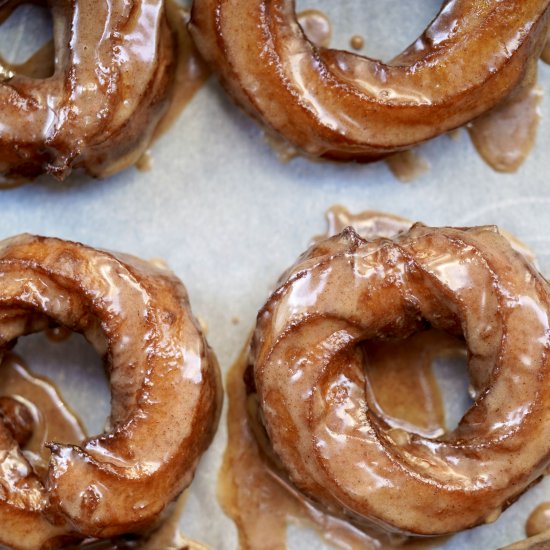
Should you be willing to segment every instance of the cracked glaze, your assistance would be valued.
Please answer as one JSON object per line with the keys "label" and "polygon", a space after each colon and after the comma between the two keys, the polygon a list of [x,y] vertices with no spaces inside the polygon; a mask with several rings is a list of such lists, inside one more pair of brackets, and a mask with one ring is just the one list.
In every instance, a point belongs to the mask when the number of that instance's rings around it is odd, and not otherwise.
{"label": "cracked glaze", "polygon": [[[297,488],[334,514],[347,516],[357,524],[376,525],[404,534],[437,535],[450,533],[495,520],[510,503],[542,476],[550,460],[550,424],[548,420],[550,397],[549,320],[550,296],[547,283],[522,254],[515,251],[495,227],[459,228],[431,228],[419,224],[393,238],[362,239],[350,227],[333,238],[315,243],[282,278],[278,287],[259,314],[251,351],[261,416],[275,454]],[[373,340],[401,340],[429,326],[465,339],[471,385],[476,399],[455,430],[435,438],[392,426],[368,406],[364,368],[368,369],[368,355],[361,344]]]}
{"label": "cracked glaze", "polygon": [[519,88],[543,50],[550,22],[549,0],[518,0],[503,2],[496,0],[446,0],[438,15],[418,40],[388,64],[348,52],[319,47],[308,40],[297,20],[292,0],[194,0],[190,30],[203,56],[219,74],[223,84],[236,101],[259,120],[279,133],[306,154],[341,160],[371,161],[407,148],[465,124],[498,105]]}
{"label": "cracked glaze", "polygon": [[104,538],[141,530],[152,525],[169,502],[190,484],[200,456],[208,446],[216,427],[221,403],[221,387],[217,362],[192,315],[184,286],[171,272],[130,256],[93,249],[80,244],[51,238],[23,235],[0,242],[0,352],[4,352],[15,338],[44,328],[53,322],[83,334],[103,356],[111,385],[112,411],[106,432],[75,445],[50,442],[51,455],[44,484],[4,425],[0,422],[0,542],[16,548],[39,548],[62,544],[62,535]]}

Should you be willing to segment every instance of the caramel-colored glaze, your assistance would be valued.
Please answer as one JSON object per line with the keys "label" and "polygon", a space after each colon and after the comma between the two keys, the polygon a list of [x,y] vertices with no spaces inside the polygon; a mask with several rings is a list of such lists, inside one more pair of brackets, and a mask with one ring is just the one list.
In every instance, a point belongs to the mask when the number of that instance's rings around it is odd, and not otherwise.
{"label": "caramel-colored glaze", "polygon": [[[175,58],[174,38],[167,22],[163,0],[143,0],[132,6],[123,0],[111,0],[97,5],[93,3],[52,3],[55,51],[55,69],[51,77],[41,78],[18,73],[0,82],[0,102],[2,106],[2,125],[0,129],[0,170],[6,178],[33,178],[46,172],[63,180],[73,169],[80,168],[95,176],[106,176],[135,163],[150,143],[153,131],[168,107]],[[3,3],[7,11],[22,2],[14,1]]]}
{"label": "caramel-colored glaze", "polygon": [[[0,544],[4,543],[15,549],[29,549],[42,548],[44,544],[54,548],[79,538],[71,536],[71,529],[63,523],[56,525],[38,511],[47,504],[42,484],[47,478],[47,464],[50,452],[45,444],[51,440],[74,444],[81,442],[85,437],[85,431],[79,419],[63,401],[56,387],[46,379],[33,375],[18,356],[12,353],[6,353],[0,363],[0,402],[10,398],[24,408],[24,414],[30,417],[24,419],[26,435],[22,440],[13,433],[13,426],[21,428],[21,412],[12,408],[3,411],[0,415],[0,485],[5,492],[0,495],[0,516],[2,528],[0,532]],[[6,496],[15,510],[11,511],[6,507]]]}
{"label": "caramel-colored glaze", "polygon": [[[248,385],[257,389],[259,415],[277,462],[296,487],[333,514],[346,516],[361,525],[377,525],[406,534],[434,535],[454,532],[497,519],[501,511],[544,474],[550,460],[548,424],[539,422],[539,414],[550,397],[549,385],[540,381],[550,376],[550,364],[546,352],[549,342],[550,291],[544,278],[492,227],[468,228],[430,228],[417,223],[408,232],[389,238],[364,240],[350,227],[331,239],[316,242],[280,280],[280,285],[260,312],[251,348],[252,377],[247,375]],[[431,425],[429,438],[416,427],[392,424],[365,395],[366,388],[364,341],[403,341],[428,326],[460,338],[463,331],[467,340],[471,386],[476,400],[454,431],[436,435]]]}
{"label": "caramel-colored glaze", "polygon": [[307,38],[297,20],[293,2],[286,0],[251,2],[247,0],[196,0],[193,6],[190,30],[201,53],[219,76],[224,86],[237,102],[258,120],[282,135],[305,154],[343,160],[373,161],[408,148],[463,125],[495,107],[521,85],[530,62],[539,57],[545,44],[550,24],[549,0],[515,0],[504,3],[496,1],[447,0],[438,15],[419,39],[391,62],[385,63],[348,52],[318,47]]}
{"label": "caramel-colored glaze", "polygon": [[526,522],[525,531],[529,538],[550,530],[550,503],[546,502],[546,503],[541,504],[531,513]]}
{"label": "caramel-colored glaze", "polygon": [[[264,448],[258,444],[258,432],[263,429],[250,413],[250,402],[243,379],[248,365],[248,344],[229,371],[226,381],[228,400],[228,443],[219,477],[218,496],[224,510],[236,523],[242,550],[286,549],[287,524],[291,523],[312,527],[328,542],[341,549],[360,550],[387,548],[425,549],[442,542],[440,540],[411,540],[374,529],[360,529],[344,519],[323,512],[296,490],[273,465],[271,457],[266,457]],[[414,422],[420,431],[429,430],[440,432],[444,427],[444,414],[439,389],[433,377],[431,365],[434,358],[456,352],[463,353],[463,344],[459,341],[435,332],[429,332],[414,339],[414,345],[423,349],[420,355],[403,345],[398,347],[392,369],[402,372],[395,389],[381,377],[373,383],[379,410],[390,422],[399,422],[399,417],[407,419],[406,426]],[[395,350],[391,345],[384,350],[378,347],[378,354],[368,360],[369,369],[381,370],[391,362],[391,356]]]}
{"label": "caramel-colored glaze", "polygon": [[532,537],[508,546],[504,547],[500,550],[550,550],[550,533],[543,533],[543,534]]}
{"label": "caramel-colored glaze", "polygon": [[44,332],[46,336],[50,341],[57,342],[61,342],[67,340],[71,336],[72,332],[71,330],[61,326],[55,326],[47,329]]}
{"label": "caramel-colored glaze", "polygon": [[[114,158],[104,167],[105,173],[93,172],[88,165],[83,167],[97,176],[105,176],[121,170],[134,162],[139,171],[149,171],[152,167],[152,157],[147,148],[170,129],[181,113],[208,78],[210,72],[207,66],[202,60],[188,33],[187,26],[189,11],[174,0],[168,0],[165,5],[167,22],[175,41],[176,59],[170,67],[171,74],[169,88],[166,94],[166,104],[162,109],[161,116],[151,120],[152,132],[147,133],[147,139],[139,143],[139,150],[131,151],[120,159]],[[9,81],[18,75],[36,79],[51,77],[55,70],[53,42],[49,42],[24,63],[19,65],[13,65],[0,58],[0,80]],[[0,184],[0,189],[10,189],[28,182],[34,175],[30,177],[10,172],[8,162],[3,164],[0,158],[1,171],[10,173],[4,175]],[[12,9],[5,8],[0,15],[5,18],[11,14]],[[74,167],[79,167],[78,162]],[[116,156],[116,152],[110,154]]]}
{"label": "caramel-colored glaze", "polygon": [[166,12],[169,25],[176,39],[177,51],[177,58],[170,97],[170,101],[168,109],[161,119],[154,132],[152,140],[154,141],[169,130],[184,109],[207,80],[210,74],[210,70],[199,54],[189,34],[187,27],[190,16],[189,10],[179,4],[174,0],[166,0]]}
{"label": "caramel-colored glaze", "polygon": [[534,510],[529,517],[526,523],[526,533],[528,538],[507,546],[499,550],[546,550],[550,549],[550,503],[543,503]]}
{"label": "caramel-colored glaze", "polygon": [[473,143],[483,160],[495,170],[501,172],[516,172],[524,162],[535,144],[540,117],[539,107],[542,96],[542,91],[536,84],[536,67],[533,63],[532,74],[525,85],[516,92],[510,99],[498,106],[493,110],[477,119],[468,125],[468,130]]}
{"label": "caramel-colored glaze", "polygon": [[391,171],[397,179],[405,183],[408,183],[415,180],[428,171],[430,166],[427,161],[416,152],[412,150],[409,150],[400,152],[387,157],[385,161]]}
{"label": "caramel-colored glaze", "polygon": [[273,132],[266,128],[263,133],[263,139],[271,148],[276,154],[280,162],[286,164],[301,154],[299,150],[289,142],[285,140],[282,136]]}
{"label": "caramel-colored glaze", "polygon": [[[17,74],[37,79],[43,79],[52,75],[54,71],[54,45],[53,41],[49,41],[39,49],[27,60],[23,63],[19,64],[11,64],[0,56],[0,81],[11,79]],[[0,161],[0,190],[3,190],[15,188],[28,182],[28,178],[16,175],[7,176],[3,174],[4,170]],[[0,24],[2,21],[2,15],[5,16],[12,12],[0,10]]]}
{"label": "caramel-colored glaze", "polygon": [[[312,526],[328,542],[340,548],[357,549],[404,547],[411,548],[425,548],[442,542],[438,540],[411,540],[370,528],[361,529],[340,517],[328,514],[317,507],[292,486],[274,458],[257,412],[257,401],[248,395],[243,378],[248,366],[248,345],[227,374],[228,414],[228,443],[219,480],[218,494],[224,510],[237,524],[241,549],[246,550],[259,550],[265,548],[286,549],[286,530],[288,522]],[[370,403],[394,428],[414,428],[417,432],[437,435],[445,430],[443,403],[432,370],[432,363],[437,358],[464,353],[464,346],[461,340],[437,331],[429,331],[415,336],[401,343],[370,343],[365,346],[365,355],[368,366],[369,395]],[[317,241],[336,234],[352,224],[364,238],[391,237],[410,228],[412,222],[398,216],[369,211],[354,215],[341,206],[334,206],[327,213],[327,233],[313,240]],[[389,376],[383,375],[389,369]]]}
{"label": "caramel-colored glaze", "polygon": [[297,13],[297,20],[308,40],[318,47],[328,47],[330,43],[332,35],[332,25],[327,15],[322,11],[314,9],[310,9]]}
{"label": "caramel-colored glaze", "polygon": [[31,436],[23,447],[23,453],[37,475],[45,482],[50,452],[46,444],[53,441],[66,444],[80,444],[86,437],[86,431],[82,422],[73,410],[65,403],[56,387],[49,381],[32,374],[20,358],[16,354],[9,353],[4,356],[0,370],[0,395],[12,397],[22,402],[30,413],[32,418],[32,425]]}
{"label": "caramel-colored glaze", "polygon": [[353,35],[350,39],[350,46],[355,50],[359,50],[363,49],[365,42],[364,38],[362,36],[358,35]]}
{"label": "caramel-colored glaze", "polygon": [[451,131],[447,133],[447,136],[453,141],[459,141],[461,134],[461,129],[459,128],[456,129]]}
{"label": "caramel-colored glaze", "polygon": [[362,238],[369,239],[384,237],[390,238],[400,233],[409,230],[413,223],[409,220],[400,216],[373,210],[364,211],[358,214],[351,213],[348,209],[341,205],[334,205],[327,210],[325,215],[327,224],[326,232],[322,235],[315,236],[312,240],[313,243],[317,242],[341,233],[347,227],[353,227]]}
{"label": "caramel-colored glaze", "polygon": [[[247,356],[247,345],[227,374],[226,385],[228,400],[228,444],[219,476],[218,498],[226,514],[234,520],[238,529],[240,548],[244,550],[284,550],[286,546],[286,532],[288,522],[313,526],[324,539],[340,547],[354,550],[379,548],[380,543],[374,533],[369,534],[336,517],[319,510],[283,479],[263,454],[252,429],[248,412],[248,399],[243,378],[248,365]],[[382,541],[389,544],[389,537],[385,536]]]}
{"label": "caramel-colored glaze", "polygon": [[[297,19],[303,31],[310,41],[320,47],[327,47],[330,43],[332,35],[332,25],[327,15],[320,10],[310,9],[301,12],[297,14]],[[263,133],[263,139],[271,148],[276,154],[280,162],[287,163],[302,154],[300,150],[281,135],[266,127]]]}
{"label": "caramel-colored glaze", "polygon": [[53,41],[49,41],[36,51],[31,57],[21,64],[12,64],[8,62],[0,56],[0,81],[8,80],[12,78],[17,74],[26,76],[37,79],[44,79],[53,75],[55,54]]}
{"label": "caramel-colored glaze", "polygon": [[367,401],[370,408],[385,419],[386,423],[397,430],[408,430],[432,438],[442,436],[446,431],[445,412],[441,394],[432,367],[436,359],[451,356],[465,356],[466,352],[463,341],[444,332],[432,330],[418,333],[402,341],[396,342],[375,341],[364,344],[367,390]]}
{"label": "caramel-colored glaze", "polygon": [[162,524],[160,528],[138,545],[139,550],[212,550],[208,546],[185,537],[181,532],[179,525],[186,501],[186,494],[179,498],[169,516]]}
{"label": "caramel-colored glaze", "polygon": [[[488,113],[472,121],[468,126],[469,133],[476,148],[483,160],[494,169],[501,172],[514,172],[523,164],[535,144],[538,126],[540,121],[539,106],[542,96],[542,90],[536,86],[535,66],[533,62],[529,85],[520,87],[513,95],[512,99],[507,99]],[[399,180],[406,183],[413,181],[429,171],[429,163],[414,150],[406,150],[387,156],[386,162],[394,176]],[[318,10],[306,10],[297,14],[297,20],[308,40],[317,47],[328,48],[332,34],[332,25],[326,14]],[[263,137],[276,153],[281,162],[286,163],[304,153],[280,134],[266,129]],[[364,38],[355,34],[350,40],[350,46],[357,51],[364,47]],[[458,128],[447,132],[452,137],[457,136]],[[542,54],[542,60],[550,50],[548,44]]]}
{"label": "caramel-colored glaze", "polygon": [[152,170],[153,164],[153,157],[150,150],[146,150],[136,163],[136,167],[139,171],[143,172],[147,172]]}
{"label": "caramel-colored glaze", "polygon": [[78,547],[87,550],[211,550],[211,548],[203,544],[185,537],[181,532],[179,525],[187,499],[187,492],[184,492],[163,514],[160,525],[153,529],[151,532],[139,537],[124,537],[108,540],[85,540]]}
{"label": "caramel-colored glaze", "polygon": [[10,396],[0,396],[0,422],[3,422],[4,426],[10,433],[20,447],[24,446],[32,436],[34,425],[34,419],[31,412],[27,406],[19,400]]}
{"label": "caramel-colored glaze", "polygon": [[528,538],[506,547],[501,550],[548,550],[550,547],[550,503],[546,502],[541,504],[535,508],[526,521],[525,530]]}
{"label": "caramel-colored glaze", "polygon": [[[408,231],[413,225],[413,221],[397,215],[373,210],[369,210],[354,214],[342,205],[334,205],[326,211],[327,232],[322,235],[313,238],[311,243],[339,234],[350,225],[363,238],[369,240],[381,237],[392,238],[401,233]],[[536,256],[534,252],[529,246],[507,231],[500,229],[500,233],[508,240],[511,246],[529,262],[536,265]]]}
{"label": "caramel-colored glaze", "polygon": [[[0,494],[0,523],[9,527],[0,531],[0,543],[23,549],[59,545],[57,535],[69,533],[81,537],[109,538],[124,533],[141,532],[155,523],[163,509],[190,484],[200,456],[209,444],[217,425],[221,403],[221,387],[217,362],[191,312],[185,287],[171,272],[131,256],[92,249],[81,244],[49,238],[22,235],[0,242],[0,351],[4,352],[11,342],[19,336],[44,329],[54,323],[84,334],[104,358],[111,385],[111,416],[105,433],[84,440],[78,445],[68,445],[64,437],[49,443],[50,455],[45,483],[34,471],[27,457],[0,423],[0,455],[8,453],[10,469],[2,471],[4,492]],[[39,428],[34,435],[42,446],[43,435]]]}

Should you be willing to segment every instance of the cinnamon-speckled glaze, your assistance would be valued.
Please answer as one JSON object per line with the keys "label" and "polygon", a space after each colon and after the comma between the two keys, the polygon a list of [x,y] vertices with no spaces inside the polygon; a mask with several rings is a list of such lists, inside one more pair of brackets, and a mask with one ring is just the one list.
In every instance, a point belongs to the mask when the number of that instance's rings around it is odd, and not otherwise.
{"label": "cinnamon-speckled glaze", "polygon": [[[380,526],[395,532],[425,536],[451,533],[497,519],[501,512],[543,474],[550,461],[550,290],[546,281],[520,252],[515,251],[495,227],[461,228],[432,228],[418,224],[394,237],[364,240],[352,228],[312,246],[285,275],[259,314],[250,352],[254,384],[262,419],[273,450],[286,474],[298,489],[332,513],[349,518],[357,524]],[[469,374],[475,401],[454,431],[432,437],[390,426],[372,406],[365,372],[369,367],[369,351],[362,343],[375,340],[402,340],[429,326],[463,338],[468,350]]]}
{"label": "cinnamon-speckled glaze", "polygon": [[0,543],[19,549],[55,548],[68,540],[89,537],[108,537],[141,530],[151,525],[170,502],[190,484],[199,458],[209,444],[216,428],[221,402],[221,387],[217,362],[191,312],[185,287],[171,272],[130,256],[92,249],[81,244],[50,238],[23,235],[0,242],[0,355],[18,337],[55,323],[83,334],[103,356],[111,386],[112,412],[105,433],[74,445],[50,442],[51,458],[45,479],[34,471],[6,423],[0,421]]}
{"label": "cinnamon-speckled glaze", "polygon": [[[11,179],[29,179],[46,172],[64,179],[73,168],[81,168],[95,176],[106,176],[135,163],[149,144],[152,134],[168,104],[175,63],[174,39],[167,22],[163,0],[110,0],[99,2],[92,0],[77,0],[70,2],[48,0],[53,15],[55,50],[55,70],[52,77],[39,79],[7,72],[7,78],[0,81],[1,122],[0,127],[0,173]],[[22,1],[16,0],[0,0],[3,20]]]}
{"label": "cinnamon-speckled glaze", "polygon": [[201,53],[218,73],[225,87],[237,102],[262,122],[278,132],[306,154],[342,160],[352,159],[370,161],[407,148],[463,125],[494,107],[514,93],[529,76],[544,47],[550,23],[550,0],[446,0],[438,15],[419,39],[401,54],[387,64],[348,52],[318,47],[308,40],[297,22],[293,0],[194,0],[190,30]]}

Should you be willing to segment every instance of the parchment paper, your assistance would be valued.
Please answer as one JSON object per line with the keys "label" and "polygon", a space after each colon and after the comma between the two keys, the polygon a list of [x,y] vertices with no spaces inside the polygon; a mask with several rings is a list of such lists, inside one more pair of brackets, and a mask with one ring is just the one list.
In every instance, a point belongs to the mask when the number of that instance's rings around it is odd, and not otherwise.
{"label": "parchment paper", "polygon": [[[80,176],[61,184],[51,180],[0,193],[0,238],[27,231],[82,241],[94,246],[123,251],[147,258],[162,257],[188,286],[194,311],[208,325],[208,339],[218,355],[223,371],[227,371],[246,339],[257,313],[278,275],[302,252],[313,235],[324,232],[324,210],[338,202],[355,212],[368,209],[387,211],[435,225],[498,224],[534,247],[543,270],[550,274],[549,205],[550,93],[541,106],[543,118],[535,151],[516,175],[497,174],[481,161],[463,130],[456,141],[445,136],[419,148],[432,167],[428,173],[410,185],[398,182],[383,163],[362,166],[351,164],[339,165],[298,159],[283,165],[263,139],[260,128],[232,104],[212,78],[168,133],[153,148],[153,170],[144,173],[132,168],[104,182]],[[346,49],[353,33],[366,37],[365,53],[388,59],[417,36],[440,7],[440,0],[310,0],[298,3],[298,9],[317,7],[328,13],[335,25],[334,45]],[[82,339],[74,338],[64,345],[47,343],[41,335],[25,338],[17,347],[33,369],[56,380],[71,405],[81,413],[92,433],[100,431],[109,410],[108,391],[97,359]],[[216,480],[226,440],[225,417],[215,440],[200,465],[182,521],[185,533],[220,550],[236,549],[237,540],[234,525],[222,512],[216,500]],[[456,535],[443,547],[454,550],[476,548],[493,549],[523,537],[524,521],[535,505],[550,498],[550,483],[547,479],[522,497],[496,523]],[[46,37],[40,33],[46,17],[37,8],[26,6],[0,30],[0,51],[13,61],[23,60]],[[290,549],[325,548],[316,535],[304,529],[290,528]],[[540,64],[540,84],[550,91],[550,67]]]}

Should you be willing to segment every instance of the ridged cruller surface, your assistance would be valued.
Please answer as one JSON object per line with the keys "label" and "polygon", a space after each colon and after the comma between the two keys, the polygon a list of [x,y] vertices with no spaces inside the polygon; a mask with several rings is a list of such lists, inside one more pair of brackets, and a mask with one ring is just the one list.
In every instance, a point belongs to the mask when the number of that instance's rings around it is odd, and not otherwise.
{"label": "ridged cruller surface", "polygon": [[349,52],[318,47],[308,40],[297,21],[294,2],[290,0],[194,0],[190,30],[201,53],[219,75],[223,84],[235,101],[261,122],[281,135],[305,154],[340,160],[372,161],[405,149],[466,124],[522,89],[522,84],[529,80],[545,44],[550,24],[549,0],[446,0],[438,15],[418,40],[388,64]]}
{"label": "ridged cruller surface", "polygon": [[75,445],[50,442],[51,456],[47,473],[43,478],[34,471],[4,422],[0,422],[0,543],[19,549],[56,548],[69,540],[90,537],[106,538],[125,533],[139,532],[151,526],[169,503],[191,483],[199,458],[209,445],[217,426],[222,394],[217,362],[191,312],[187,293],[182,283],[168,270],[127,255],[98,250],[76,243],[50,238],[22,235],[0,242],[0,354],[18,337],[42,329],[53,323],[83,334],[103,357],[111,388],[111,415],[105,432]]}
{"label": "ridged cruller surface", "polygon": [[[55,48],[55,69],[52,77],[39,79],[7,72],[8,77],[0,82],[0,103],[2,107],[2,123],[0,127],[0,172],[9,180],[25,180],[47,173],[63,179],[75,168],[82,168],[92,175],[102,177],[121,170],[135,163],[148,146],[157,124],[168,107],[176,56],[174,38],[167,22],[163,0],[110,0],[98,3],[92,0],[78,0],[71,2],[52,0],[47,3],[52,11]],[[24,2],[17,0],[0,0],[0,21],[6,19],[16,6]]]}
{"label": "ridged cruller surface", "polygon": [[[259,312],[250,354],[261,417],[273,450],[286,474],[298,489],[332,513],[349,518],[357,524],[376,525],[395,532],[414,535],[442,535],[496,520],[502,511],[543,475],[550,461],[550,334],[550,294],[547,282],[520,253],[516,252],[494,226],[471,228],[432,228],[419,224],[395,237],[364,240],[349,227],[337,236],[314,244],[280,280],[280,285]],[[475,401],[455,430],[433,439],[390,426],[369,407],[365,375],[370,359],[361,344],[365,341],[403,339],[430,326],[464,338],[468,351],[468,368]]]}

